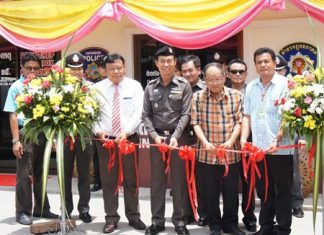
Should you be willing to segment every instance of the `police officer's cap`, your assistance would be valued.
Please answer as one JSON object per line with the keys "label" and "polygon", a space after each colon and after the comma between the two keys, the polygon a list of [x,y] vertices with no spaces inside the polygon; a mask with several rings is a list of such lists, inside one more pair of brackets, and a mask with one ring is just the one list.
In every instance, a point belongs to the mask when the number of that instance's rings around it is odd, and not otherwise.
{"label": "police officer's cap", "polygon": [[161,48],[156,51],[155,56],[154,54],[155,59],[158,59],[159,56],[171,56],[169,55],[175,56],[175,52],[173,48],[168,46],[165,46]]}
{"label": "police officer's cap", "polygon": [[280,70],[284,68],[288,65],[287,61],[280,55],[276,55],[276,66],[275,70]]}
{"label": "police officer's cap", "polygon": [[66,66],[72,68],[77,68],[82,67],[85,60],[85,57],[81,54],[77,52],[71,54],[66,57]]}

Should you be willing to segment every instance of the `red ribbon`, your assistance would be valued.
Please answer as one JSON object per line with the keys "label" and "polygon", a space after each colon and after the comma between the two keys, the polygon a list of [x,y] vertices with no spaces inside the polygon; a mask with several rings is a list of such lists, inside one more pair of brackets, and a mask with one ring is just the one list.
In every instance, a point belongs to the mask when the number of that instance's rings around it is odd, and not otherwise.
{"label": "red ribbon", "polygon": [[[261,178],[261,174],[259,169],[257,165],[257,162],[263,161],[264,162],[265,174],[265,194],[264,203],[267,199],[268,187],[268,177],[267,164],[265,156],[266,152],[263,150],[253,145],[252,143],[246,142],[242,150],[242,155],[243,167],[245,163],[244,172],[245,180],[247,180],[247,173],[250,166],[250,172],[251,178],[248,201],[245,211],[247,211],[250,205],[253,192],[255,185],[256,178],[255,174],[257,174],[258,178]],[[249,159],[246,165],[245,158],[246,154],[249,154]]]}
{"label": "red ribbon", "polygon": [[161,153],[162,154],[162,158],[163,162],[166,162],[166,165],[165,174],[167,174],[170,168],[171,156],[171,151],[168,145],[164,143],[158,145],[158,149]]}
{"label": "red ribbon", "polygon": [[226,177],[228,174],[229,170],[228,161],[226,149],[218,147],[216,149],[216,154],[219,161],[220,162],[224,163],[225,169],[225,171],[223,177]]}
{"label": "red ribbon", "polygon": [[74,149],[74,142],[71,136],[67,136],[64,140],[64,144],[70,143],[69,149],[71,150],[69,151],[73,151]]}
{"label": "red ribbon", "polygon": [[123,176],[122,156],[123,155],[127,155],[133,152],[134,152],[135,171],[136,183],[136,189],[135,196],[138,192],[138,176],[137,157],[137,153],[135,150],[135,144],[126,140],[123,140],[119,142],[119,165],[118,182],[115,194],[117,193],[119,188],[122,186],[124,177]]}
{"label": "red ribbon", "polygon": [[[195,178],[194,172],[195,170],[195,149],[189,146],[184,146],[180,147],[179,152],[178,154],[181,159],[185,161],[186,180],[187,180],[188,191],[191,205],[196,221],[198,221],[197,206],[197,196]],[[189,165],[191,162],[191,173]]]}
{"label": "red ribbon", "polygon": [[113,140],[108,140],[104,142],[103,147],[104,148],[108,151],[109,156],[107,157],[109,157],[108,166],[107,164],[108,172],[109,174],[115,163],[115,144]]}

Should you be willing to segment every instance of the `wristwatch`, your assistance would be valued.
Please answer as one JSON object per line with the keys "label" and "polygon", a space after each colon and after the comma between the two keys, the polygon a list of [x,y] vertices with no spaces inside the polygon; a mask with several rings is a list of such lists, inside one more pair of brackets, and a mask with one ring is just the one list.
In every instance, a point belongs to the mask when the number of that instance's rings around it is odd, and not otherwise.
{"label": "wristwatch", "polygon": [[12,144],[17,144],[15,143],[20,142],[20,140],[18,139],[13,138],[12,140]]}

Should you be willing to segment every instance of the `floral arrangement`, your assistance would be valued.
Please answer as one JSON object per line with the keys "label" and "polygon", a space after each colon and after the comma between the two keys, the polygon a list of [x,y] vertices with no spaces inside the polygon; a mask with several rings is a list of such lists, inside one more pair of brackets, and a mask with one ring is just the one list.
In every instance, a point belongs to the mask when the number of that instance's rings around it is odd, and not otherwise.
{"label": "floral arrangement", "polygon": [[24,81],[23,93],[16,97],[18,108],[17,112],[23,114],[25,119],[24,130],[24,135],[27,140],[37,141],[37,137],[40,132],[44,132],[47,137],[51,130],[60,129],[64,130],[64,136],[70,136],[73,138],[79,135],[84,145],[84,137],[91,136],[91,125],[99,118],[99,109],[98,102],[95,97],[95,91],[91,88],[91,84],[87,82],[82,82],[76,77],[71,76],[68,68],[62,69],[56,65],[52,67],[50,75],[46,77],[36,77],[32,73]]}
{"label": "floral arrangement", "polygon": [[314,178],[313,199],[313,223],[315,229],[316,214],[317,210],[320,181],[324,179],[323,174],[321,180],[321,171],[324,172],[323,164],[324,160],[322,155],[324,152],[324,67],[319,67],[315,69],[312,66],[311,61],[306,61],[309,65],[310,71],[303,75],[297,75],[288,80],[288,89],[284,96],[275,101],[275,105],[279,105],[279,111],[282,115],[282,125],[283,129],[290,132],[292,136],[297,133],[305,138],[309,152],[309,165],[311,174]]}
{"label": "floral arrangement", "polygon": [[323,68],[316,68],[318,69],[306,73],[305,75],[297,75],[288,80],[288,89],[284,96],[277,100],[274,104],[279,106],[279,111],[282,115],[283,119],[283,127],[290,131],[293,136],[296,132],[301,135],[312,135],[317,130],[322,130],[324,126],[324,72]]}
{"label": "floral arrangement", "polygon": [[82,148],[85,148],[85,141],[92,136],[92,124],[98,120],[100,112],[98,102],[95,95],[96,91],[92,87],[90,82],[82,81],[78,78],[71,75],[68,68],[63,69],[56,65],[51,68],[50,76],[44,77],[37,77],[31,73],[24,81],[23,91],[16,98],[16,102],[18,107],[17,113],[24,116],[24,125],[23,129],[25,141],[37,142],[39,134],[44,133],[47,139],[43,161],[43,174],[42,179],[43,183],[42,196],[42,205],[44,205],[45,192],[47,184],[47,179],[51,153],[53,148],[54,141],[55,137],[58,141],[55,143],[58,178],[61,196],[62,220],[65,220],[64,211],[65,213],[64,176],[64,140],[68,137],[74,142],[75,138],[80,138]]}

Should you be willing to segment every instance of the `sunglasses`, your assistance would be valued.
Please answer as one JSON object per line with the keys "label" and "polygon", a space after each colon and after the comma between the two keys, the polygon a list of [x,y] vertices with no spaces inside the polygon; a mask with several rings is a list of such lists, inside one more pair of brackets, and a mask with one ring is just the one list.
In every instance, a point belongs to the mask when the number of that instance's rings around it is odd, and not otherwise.
{"label": "sunglasses", "polygon": [[236,74],[239,73],[241,75],[245,73],[247,71],[243,70],[230,70],[231,75],[232,74]]}

